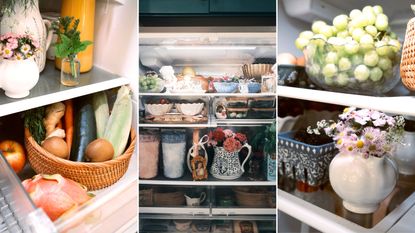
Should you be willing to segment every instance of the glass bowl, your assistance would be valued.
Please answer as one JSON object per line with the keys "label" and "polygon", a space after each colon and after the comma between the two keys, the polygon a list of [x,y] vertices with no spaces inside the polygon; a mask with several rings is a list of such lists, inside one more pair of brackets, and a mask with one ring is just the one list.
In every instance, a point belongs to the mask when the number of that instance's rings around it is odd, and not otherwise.
{"label": "glass bowl", "polygon": [[314,84],[326,90],[356,94],[371,95],[381,95],[389,91],[398,83],[400,78],[398,74],[399,73],[400,51],[396,46],[389,45],[375,46],[375,44],[361,44],[343,39],[345,40],[327,42],[322,39],[311,39],[304,51],[306,62],[306,71],[309,78]]}

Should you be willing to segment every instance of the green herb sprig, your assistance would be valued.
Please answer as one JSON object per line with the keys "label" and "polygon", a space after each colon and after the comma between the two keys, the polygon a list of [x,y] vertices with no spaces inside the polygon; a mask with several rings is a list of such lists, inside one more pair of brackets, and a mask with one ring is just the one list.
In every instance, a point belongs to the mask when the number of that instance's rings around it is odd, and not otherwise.
{"label": "green herb sprig", "polygon": [[45,113],[45,108],[43,107],[38,107],[40,108],[31,109],[24,112],[24,122],[25,128],[28,128],[33,137],[36,142],[40,145],[43,140],[45,139],[46,135],[46,130],[44,125],[43,120]]}

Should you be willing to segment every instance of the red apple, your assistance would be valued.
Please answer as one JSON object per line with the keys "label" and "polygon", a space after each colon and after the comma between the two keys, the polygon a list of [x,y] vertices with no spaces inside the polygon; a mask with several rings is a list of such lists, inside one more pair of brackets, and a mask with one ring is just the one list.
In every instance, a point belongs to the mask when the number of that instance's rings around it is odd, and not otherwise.
{"label": "red apple", "polygon": [[18,142],[10,140],[6,140],[1,142],[0,143],[0,150],[8,162],[16,173],[20,172],[23,168],[24,167],[26,158],[23,146],[18,143]]}

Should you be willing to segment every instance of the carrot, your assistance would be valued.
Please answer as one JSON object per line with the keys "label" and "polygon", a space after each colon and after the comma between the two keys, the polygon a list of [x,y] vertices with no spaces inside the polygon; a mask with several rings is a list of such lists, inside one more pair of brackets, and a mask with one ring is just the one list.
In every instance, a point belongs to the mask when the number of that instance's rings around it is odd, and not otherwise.
{"label": "carrot", "polygon": [[73,101],[71,100],[67,100],[64,102],[66,106],[64,118],[64,122],[66,129],[66,142],[68,146],[69,151],[71,151],[72,142],[73,140],[74,126],[74,122],[73,117],[74,119],[73,112]]}

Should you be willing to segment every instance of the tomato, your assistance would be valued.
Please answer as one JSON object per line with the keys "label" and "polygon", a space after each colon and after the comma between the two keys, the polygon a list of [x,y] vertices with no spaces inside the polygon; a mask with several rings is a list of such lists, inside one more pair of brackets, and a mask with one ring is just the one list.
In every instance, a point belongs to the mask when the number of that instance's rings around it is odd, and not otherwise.
{"label": "tomato", "polygon": [[23,146],[18,143],[18,142],[10,140],[5,140],[0,143],[0,150],[8,162],[16,173],[20,172],[23,168],[25,164],[26,159],[25,152]]}

